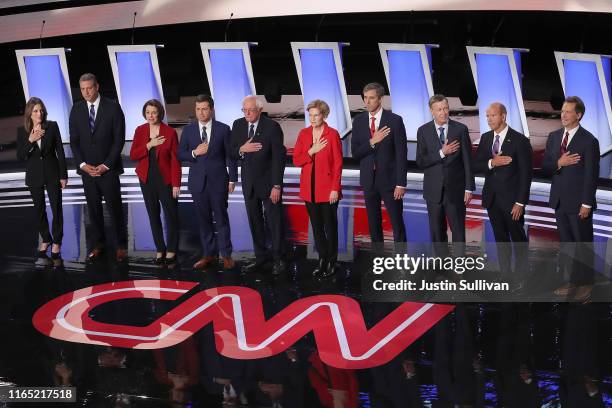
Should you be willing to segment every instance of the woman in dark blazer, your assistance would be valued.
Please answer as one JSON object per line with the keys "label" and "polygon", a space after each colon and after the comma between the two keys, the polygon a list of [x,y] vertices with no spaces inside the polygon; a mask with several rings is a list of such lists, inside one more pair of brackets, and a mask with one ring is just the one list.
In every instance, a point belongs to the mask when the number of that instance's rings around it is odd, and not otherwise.
{"label": "woman in dark blazer", "polygon": [[[157,100],[153,99],[146,102],[143,107],[142,113],[147,122],[136,128],[130,152],[130,158],[138,162],[136,169],[149,219],[157,253],[154,263],[158,265],[175,263],[178,244],[178,211],[177,200],[180,194],[181,176],[181,166],[176,156],[178,143],[178,138],[175,130],[162,122],[165,112],[163,105]],[[167,244],[165,243],[160,215],[160,203],[163,208],[167,226]]]}
{"label": "woman in dark blazer", "polygon": [[[60,253],[63,234],[62,190],[67,184],[67,168],[60,131],[56,122],[47,120],[47,110],[42,100],[33,96],[27,101],[24,114],[24,129],[19,129],[17,141],[17,156],[19,160],[26,162],[26,173],[25,182],[30,191],[38,224],[38,230],[42,241],[38,249],[38,262],[45,264],[49,263],[49,259],[46,253],[48,247],[52,245],[51,256],[55,262],[61,259]],[[51,234],[50,234],[45,203],[45,188],[48,195],[53,217]]]}
{"label": "woman in dark blazer", "polygon": [[300,178],[300,196],[305,202],[312,226],[316,248],[319,255],[319,263],[317,268],[312,272],[315,277],[326,277],[335,273],[338,248],[337,215],[338,202],[341,196],[342,151],[340,137],[336,130],[328,126],[325,121],[330,111],[327,103],[321,100],[314,100],[308,104],[307,109],[310,118],[311,126],[301,130],[296,141],[293,160],[295,165],[302,168]]}

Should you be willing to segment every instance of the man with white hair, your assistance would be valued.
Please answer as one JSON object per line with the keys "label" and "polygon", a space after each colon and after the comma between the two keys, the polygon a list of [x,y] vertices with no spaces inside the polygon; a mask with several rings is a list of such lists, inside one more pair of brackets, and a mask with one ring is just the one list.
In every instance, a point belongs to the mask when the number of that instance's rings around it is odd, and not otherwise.
{"label": "man with white hair", "polygon": [[232,125],[231,151],[234,158],[241,161],[241,176],[242,188],[256,257],[255,261],[245,267],[244,272],[253,272],[264,266],[270,258],[266,245],[265,227],[267,221],[271,236],[272,245],[271,254],[274,262],[272,274],[278,275],[286,268],[281,258],[282,252],[283,229],[282,222],[282,188],[286,154],[286,149],[283,143],[283,131],[278,123],[262,115],[263,105],[255,96],[244,97],[242,110],[244,117],[236,120]]}

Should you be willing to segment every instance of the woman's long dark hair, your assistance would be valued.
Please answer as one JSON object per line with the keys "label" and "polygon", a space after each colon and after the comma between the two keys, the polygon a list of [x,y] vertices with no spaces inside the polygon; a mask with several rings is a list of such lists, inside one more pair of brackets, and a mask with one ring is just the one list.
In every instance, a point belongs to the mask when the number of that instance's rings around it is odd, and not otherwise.
{"label": "woman's long dark hair", "polygon": [[31,97],[27,102],[25,107],[24,116],[24,125],[26,134],[30,134],[33,128],[33,122],[31,118],[32,112],[36,105],[40,105],[42,109],[42,118],[41,127],[46,129],[47,115],[47,110],[45,105],[41,99],[37,97]]}

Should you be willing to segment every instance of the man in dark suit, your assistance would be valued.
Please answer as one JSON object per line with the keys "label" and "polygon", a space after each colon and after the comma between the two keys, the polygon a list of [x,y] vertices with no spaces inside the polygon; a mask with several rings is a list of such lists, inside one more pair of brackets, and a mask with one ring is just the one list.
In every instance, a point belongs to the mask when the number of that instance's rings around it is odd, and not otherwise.
{"label": "man in dark suit", "polygon": [[271,234],[272,248],[272,256],[274,261],[273,274],[278,276],[286,267],[281,257],[282,251],[283,228],[282,221],[282,189],[286,155],[286,149],[283,143],[283,133],[278,123],[262,115],[263,105],[255,96],[247,96],[243,101],[243,108],[244,118],[237,119],[234,123],[232,129],[232,154],[234,158],[242,161],[241,174],[242,189],[254,246],[256,260],[245,267],[244,272],[255,271],[267,263],[269,258],[266,245],[264,214]]}
{"label": "man in dark suit", "polygon": [[[233,268],[235,264],[231,256],[232,250],[230,224],[227,210],[228,202],[228,194],[233,192],[237,178],[237,169],[236,162],[230,156],[230,140],[231,134],[229,126],[213,119],[214,109],[214,100],[208,95],[196,95],[195,110],[197,121],[192,122],[183,129],[177,155],[179,160],[190,163],[188,186],[193,199],[200,228],[200,238],[203,252],[201,259],[194,264],[194,269],[202,269],[216,263],[219,251],[223,259],[223,268],[227,270]],[[215,226],[217,233],[215,237]]]}
{"label": "man in dark suit", "polygon": [[[579,125],[585,111],[585,106],[582,100],[575,95],[566,98],[561,111],[562,128],[551,133],[548,138],[542,164],[542,170],[552,177],[549,204],[555,211],[558,232],[562,243],[591,243],[593,239],[593,212],[596,208],[596,192],[599,173],[600,150],[598,140],[588,131]],[[585,267],[572,268],[572,284],[568,284],[555,292],[560,295],[567,295],[574,285],[578,288],[577,299],[588,295],[590,288],[586,287],[593,278]],[[579,257],[583,255],[589,258],[591,251],[577,253]],[[590,263],[589,259],[581,259],[582,263]]]}
{"label": "man in dark suit", "polygon": [[367,111],[356,116],[352,125],[351,148],[352,155],[360,164],[360,183],[363,189],[371,239],[372,243],[382,243],[384,239],[382,227],[381,198],[391,219],[395,242],[406,242],[406,233],[403,218],[403,197],[406,191],[407,179],[407,144],[405,126],[400,116],[382,108],[382,101],[385,91],[384,87],[377,83],[369,83],[364,87],[362,95]]}
{"label": "man in dark suit", "polygon": [[461,123],[449,119],[449,106],[447,98],[443,95],[436,94],[429,99],[429,106],[433,117],[432,121],[421,126],[417,131],[417,145],[416,162],[419,167],[424,170],[423,195],[427,205],[432,242],[447,242],[447,217],[451,228],[453,242],[465,242],[465,224],[466,206],[470,203],[475,186],[474,177],[471,168],[471,143],[467,127]]}
{"label": "man in dark suit", "polygon": [[89,215],[89,236],[92,247],[85,260],[92,262],[99,258],[106,244],[103,217],[102,199],[105,199],[114,227],[117,245],[116,260],[121,263],[127,256],[127,235],[121,196],[119,175],[123,173],[121,154],[125,141],[125,121],[123,112],[119,104],[110,99],[100,96],[98,83],[94,74],[86,73],[81,76],[79,81],[81,93],[84,99],[73,105],[69,119],[70,143],[77,165],[77,173],[81,174]]}
{"label": "man in dark suit", "polygon": [[[482,206],[486,208],[495,238],[497,243],[524,243],[528,241],[524,228],[524,209],[529,199],[529,194],[532,177],[532,150],[529,140],[523,135],[508,126],[506,122],[507,111],[504,105],[496,102],[491,104],[486,112],[487,120],[491,130],[483,134],[478,147],[474,164],[474,172],[485,174],[485,181],[482,193]],[[502,269],[511,265],[511,258],[512,252],[509,246],[503,244],[498,246],[498,256]],[[517,272],[522,273],[526,264],[526,244],[514,245],[517,263]]]}

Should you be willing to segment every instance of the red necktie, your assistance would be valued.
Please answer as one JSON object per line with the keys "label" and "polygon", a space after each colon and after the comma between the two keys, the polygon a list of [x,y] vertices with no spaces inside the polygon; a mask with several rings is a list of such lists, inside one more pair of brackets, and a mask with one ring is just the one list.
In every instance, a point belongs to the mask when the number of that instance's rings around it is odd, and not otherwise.
{"label": "red necktie", "polygon": [[568,142],[569,132],[566,131],[566,132],[562,141],[560,149],[561,150],[561,154],[565,154],[567,152],[567,148]]}
{"label": "red necktie", "polygon": [[375,117],[371,117],[371,124],[370,128],[371,138],[372,138],[376,130],[375,123],[376,118]]}

